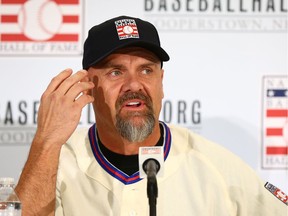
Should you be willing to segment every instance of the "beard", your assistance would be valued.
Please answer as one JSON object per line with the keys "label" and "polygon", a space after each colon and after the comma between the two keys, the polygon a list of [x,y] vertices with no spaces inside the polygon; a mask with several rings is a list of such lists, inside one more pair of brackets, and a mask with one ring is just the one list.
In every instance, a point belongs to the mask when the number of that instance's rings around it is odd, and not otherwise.
{"label": "beard", "polygon": [[[153,108],[152,104],[152,100],[147,96],[140,92],[129,92],[119,98],[116,103],[116,111],[117,109],[116,118],[116,128],[122,137],[126,139],[131,142],[141,142],[147,138],[152,132],[155,125],[155,120]],[[145,112],[129,112],[127,115],[123,116],[120,115],[120,108],[122,104],[126,101],[133,99],[139,99],[144,101],[146,105],[147,109]],[[134,119],[137,118],[137,121]]]}

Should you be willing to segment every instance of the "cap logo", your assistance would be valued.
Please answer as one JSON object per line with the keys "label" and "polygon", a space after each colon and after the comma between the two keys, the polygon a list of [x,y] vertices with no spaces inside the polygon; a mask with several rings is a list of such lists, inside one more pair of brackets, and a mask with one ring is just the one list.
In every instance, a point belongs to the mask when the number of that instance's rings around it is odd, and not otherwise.
{"label": "cap logo", "polygon": [[136,23],[137,22],[133,19],[120,19],[122,20],[115,21],[115,24],[119,38],[119,40],[121,40],[131,38],[139,38],[139,35]]}

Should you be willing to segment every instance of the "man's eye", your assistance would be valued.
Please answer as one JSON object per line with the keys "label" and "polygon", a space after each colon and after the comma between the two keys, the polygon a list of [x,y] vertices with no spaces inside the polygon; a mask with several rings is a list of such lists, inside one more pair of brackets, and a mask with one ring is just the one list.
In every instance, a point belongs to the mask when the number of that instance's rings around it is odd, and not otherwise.
{"label": "man's eye", "polygon": [[153,71],[150,69],[143,69],[142,73],[145,74],[149,74]]}
{"label": "man's eye", "polygon": [[121,72],[117,70],[113,70],[115,71],[111,71],[110,74],[112,76],[117,76],[121,75]]}

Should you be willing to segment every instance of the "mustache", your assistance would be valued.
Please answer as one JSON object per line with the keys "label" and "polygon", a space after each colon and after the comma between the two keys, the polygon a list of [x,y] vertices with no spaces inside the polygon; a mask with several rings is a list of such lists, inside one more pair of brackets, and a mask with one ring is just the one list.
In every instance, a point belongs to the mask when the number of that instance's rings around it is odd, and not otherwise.
{"label": "mustache", "polygon": [[116,102],[116,108],[119,109],[123,103],[124,103],[129,100],[138,99],[144,101],[146,105],[148,108],[152,108],[152,101],[150,97],[141,92],[128,92],[123,95],[119,97],[118,98]]}

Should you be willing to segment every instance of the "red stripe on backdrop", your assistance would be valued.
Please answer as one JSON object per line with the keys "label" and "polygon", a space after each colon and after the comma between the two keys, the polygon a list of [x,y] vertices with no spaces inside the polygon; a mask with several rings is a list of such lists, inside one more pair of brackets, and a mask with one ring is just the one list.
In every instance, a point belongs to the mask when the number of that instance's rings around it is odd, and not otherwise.
{"label": "red stripe on backdrop", "polygon": [[47,41],[60,42],[77,42],[79,37],[78,34],[57,34],[52,38]]}
{"label": "red stripe on backdrop", "polygon": [[269,155],[288,155],[288,146],[284,147],[267,147],[266,150],[266,154]]}
{"label": "red stripe on backdrop", "polygon": [[53,0],[58,4],[79,4],[79,0]]}
{"label": "red stripe on backdrop", "polygon": [[266,131],[266,135],[269,136],[282,136],[283,134],[283,129],[281,128],[267,128]]}
{"label": "red stripe on backdrop", "polygon": [[288,117],[288,110],[286,109],[277,109],[271,110],[273,109],[268,109],[266,112],[266,116],[269,117]]}
{"label": "red stripe on backdrop", "polygon": [[22,34],[3,34],[2,33],[1,38],[2,43],[3,41],[8,42],[23,41],[32,41],[24,35]]}
{"label": "red stripe on backdrop", "polygon": [[63,23],[78,23],[79,21],[79,16],[63,16]]}
{"label": "red stripe on backdrop", "polygon": [[[39,41],[35,41],[28,38],[25,35],[21,34],[2,34],[1,37],[1,41],[4,42],[37,42]],[[78,34],[56,34],[55,36],[48,40],[45,41],[56,42],[77,42],[79,37]]]}
{"label": "red stripe on backdrop", "polygon": [[[18,21],[18,15],[2,15],[0,18],[2,23],[17,23]],[[63,23],[78,23],[79,21],[79,16],[75,15],[77,16],[63,16]]]}
{"label": "red stripe on backdrop", "polygon": [[[1,4],[22,4],[26,2],[27,1],[29,0],[1,0]],[[79,4],[79,0],[53,0],[58,4]]]}
{"label": "red stripe on backdrop", "polygon": [[18,15],[2,15],[0,18],[1,19],[1,23],[17,23],[18,21]]}
{"label": "red stripe on backdrop", "polygon": [[28,0],[1,0],[1,4],[22,4],[26,2]]}

